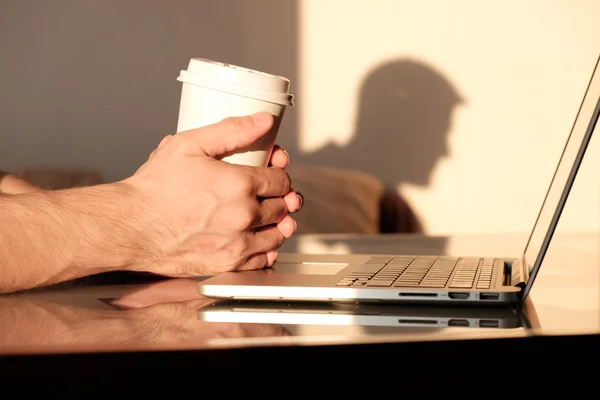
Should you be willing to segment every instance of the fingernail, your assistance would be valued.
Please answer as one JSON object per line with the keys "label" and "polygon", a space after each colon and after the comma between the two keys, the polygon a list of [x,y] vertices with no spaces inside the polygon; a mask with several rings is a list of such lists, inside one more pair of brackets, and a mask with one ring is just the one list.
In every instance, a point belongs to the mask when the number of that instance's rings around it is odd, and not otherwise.
{"label": "fingernail", "polygon": [[287,158],[288,162],[288,165],[291,161],[291,158],[288,152],[283,148],[281,148],[282,150],[285,154]]}
{"label": "fingernail", "polygon": [[271,124],[272,118],[271,114],[270,114],[266,112],[259,112],[254,114],[253,113],[252,117],[256,126],[266,126],[270,124]]}
{"label": "fingernail", "polygon": [[271,255],[270,260],[268,256],[267,265],[268,267],[272,267],[275,264],[278,254],[277,250],[275,250],[270,253]]}
{"label": "fingernail", "polygon": [[297,229],[298,225],[296,220],[294,219],[293,218],[295,229],[294,227],[294,232],[298,230]]}
{"label": "fingernail", "polygon": [[304,201],[303,196],[299,191],[296,191],[296,194],[299,199],[300,203],[299,209],[300,208],[302,208],[303,204]]}

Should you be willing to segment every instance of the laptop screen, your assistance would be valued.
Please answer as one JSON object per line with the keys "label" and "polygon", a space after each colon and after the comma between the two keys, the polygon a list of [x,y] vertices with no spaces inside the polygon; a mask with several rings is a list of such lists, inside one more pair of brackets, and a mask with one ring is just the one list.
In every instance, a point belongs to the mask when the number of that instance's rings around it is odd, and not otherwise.
{"label": "laptop screen", "polygon": [[524,252],[524,262],[529,269],[530,277],[523,294],[527,295],[533,283],[556,227],[586,149],[596,125],[600,111],[600,57],[597,62],[574,123],[554,175]]}

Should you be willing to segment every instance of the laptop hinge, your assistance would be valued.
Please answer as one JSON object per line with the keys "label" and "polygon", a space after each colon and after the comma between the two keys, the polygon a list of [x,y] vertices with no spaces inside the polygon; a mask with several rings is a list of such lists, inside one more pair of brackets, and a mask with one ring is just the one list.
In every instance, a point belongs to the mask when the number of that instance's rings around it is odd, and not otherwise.
{"label": "laptop hinge", "polygon": [[529,274],[529,265],[525,258],[525,256],[524,255],[521,259],[521,264],[523,280],[524,281],[523,283],[526,287],[526,285],[529,280],[530,275]]}
{"label": "laptop hinge", "polygon": [[527,276],[528,275],[526,269],[524,265],[523,259],[519,259],[514,261],[513,261],[511,266],[510,273],[511,277],[510,284],[512,286],[516,286],[521,288],[525,288]]}

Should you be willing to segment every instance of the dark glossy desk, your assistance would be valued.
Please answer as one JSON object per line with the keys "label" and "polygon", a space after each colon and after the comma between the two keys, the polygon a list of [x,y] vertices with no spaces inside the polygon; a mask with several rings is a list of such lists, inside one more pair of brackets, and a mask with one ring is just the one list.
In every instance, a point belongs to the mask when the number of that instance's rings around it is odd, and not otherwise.
{"label": "dark glossy desk", "polygon": [[[597,335],[600,331],[599,235],[565,235],[557,234],[530,297],[521,311],[502,310],[498,327],[439,326],[423,321],[449,312],[426,307],[419,319],[419,308],[397,309],[403,324],[372,322],[366,324],[353,317],[331,320],[323,317],[323,312],[296,320],[281,312],[281,322],[271,315],[269,323],[212,322],[199,318],[200,312],[215,306],[215,301],[198,296],[195,280],[164,280],[146,276],[123,274],[104,275],[67,283],[42,290],[0,297],[0,376],[70,376],[69,381],[87,382],[108,374],[114,379],[128,375],[132,371],[143,371],[146,377],[175,373],[180,377],[201,371],[205,377],[222,368],[250,369],[266,367],[270,374],[277,373],[279,364],[296,365],[311,361],[311,372],[330,363],[338,368],[351,365],[372,365],[375,358],[395,357],[404,361],[427,360],[430,354],[462,354],[464,358],[500,359],[509,353],[515,355],[534,351],[557,352],[566,346],[570,354],[589,355],[599,350]],[[522,235],[458,235],[450,237],[323,235],[304,235],[287,242],[281,251],[340,253],[344,252],[505,256],[520,255],[526,237]],[[482,310],[460,309],[462,319],[481,318]],[[406,315],[417,319],[413,327]]]}

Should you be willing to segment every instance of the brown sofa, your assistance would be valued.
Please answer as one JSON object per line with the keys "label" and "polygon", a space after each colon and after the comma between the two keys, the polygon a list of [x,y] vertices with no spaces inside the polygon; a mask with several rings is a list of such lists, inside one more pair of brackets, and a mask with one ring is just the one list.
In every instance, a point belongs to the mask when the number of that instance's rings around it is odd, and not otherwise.
{"label": "brown sofa", "polygon": [[407,202],[396,193],[386,189],[383,183],[375,176],[360,171],[313,165],[290,165],[288,169],[295,189],[301,192],[306,201],[303,208],[295,217],[298,223],[298,233],[365,233],[369,234],[382,233],[422,233],[421,224]]}

